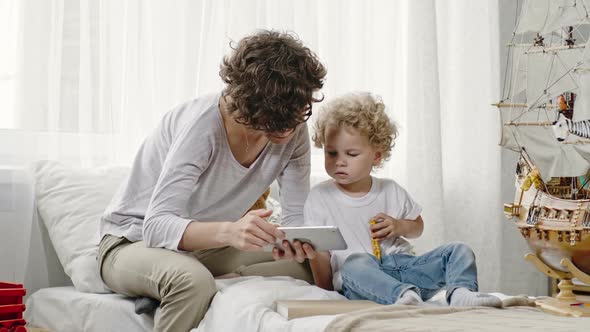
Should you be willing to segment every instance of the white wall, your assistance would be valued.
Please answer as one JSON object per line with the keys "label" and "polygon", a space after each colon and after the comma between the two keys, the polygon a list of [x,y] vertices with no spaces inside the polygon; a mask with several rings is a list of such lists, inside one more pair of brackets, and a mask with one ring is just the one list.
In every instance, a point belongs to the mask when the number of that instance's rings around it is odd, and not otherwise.
{"label": "white wall", "polygon": [[71,285],[71,281],[65,274],[50,241],[48,234],[37,215],[34,206],[34,189],[30,172],[26,169],[12,166],[0,166],[0,280],[17,283],[23,283],[27,291],[27,297],[39,289],[51,286],[60,286]]}
{"label": "white wall", "polygon": [[24,169],[4,166],[0,166],[0,280],[23,283],[25,266],[29,251],[29,244],[33,206],[33,194],[29,178]]}

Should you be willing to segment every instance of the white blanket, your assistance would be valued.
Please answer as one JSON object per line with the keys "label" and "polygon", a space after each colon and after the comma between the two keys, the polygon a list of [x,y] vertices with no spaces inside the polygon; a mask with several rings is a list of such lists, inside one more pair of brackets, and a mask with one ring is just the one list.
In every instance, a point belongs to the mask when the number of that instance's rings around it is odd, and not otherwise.
{"label": "white blanket", "polygon": [[275,301],[288,299],[293,300],[322,299],[344,299],[344,297],[336,292],[327,291],[302,281],[293,279],[289,277],[242,277],[233,279],[222,280],[217,282],[219,291],[215,296],[207,313],[197,329],[194,329],[190,332],[229,331],[322,331],[335,316],[318,316],[287,320],[277,313]]}
{"label": "white blanket", "polygon": [[426,332],[430,331],[451,332],[465,331],[492,332],[498,331],[507,332],[511,331],[520,332],[528,331],[535,332],[541,331],[554,332],[572,332],[587,331],[590,324],[590,318],[583,318],[561,317],[544,313],[537,308],[529,307],[507,307],[502,309],[479,307],[425,307],[390,305],[355,312],[339,316],[327,326],[326,332],[338,332],[361,331],[384,332],[394,331],[399,332]]}

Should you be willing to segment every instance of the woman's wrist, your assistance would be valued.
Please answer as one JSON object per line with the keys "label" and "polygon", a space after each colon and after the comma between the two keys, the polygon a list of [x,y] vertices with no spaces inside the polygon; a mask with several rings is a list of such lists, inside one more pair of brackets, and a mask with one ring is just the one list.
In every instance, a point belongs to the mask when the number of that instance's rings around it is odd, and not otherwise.
{"label": "woman's wrist", "polygon": [[234,223],[229,221],[225,221],[227,222],[220,222],[218,227],[217,230],[215,237],[219,243],[223,246],[232,246],[232,227]]}
{"label": "woman's wrist", "polygon": [[204,222],[192,221],[186,228],[178,246],[178,249],[186,251],[191,251],[229,246],[231,245],[232,235],[231,237],[232,222]]}

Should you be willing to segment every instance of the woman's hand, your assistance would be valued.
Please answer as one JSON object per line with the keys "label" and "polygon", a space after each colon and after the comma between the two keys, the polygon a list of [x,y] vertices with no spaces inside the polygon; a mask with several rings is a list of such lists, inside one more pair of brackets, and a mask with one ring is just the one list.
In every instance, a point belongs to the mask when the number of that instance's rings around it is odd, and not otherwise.
{"label": "woman's hand", "polygon": [[282,244],[283,249],[273,248],[272,255],[274,260],[282,260],[286,259],[289,260],[293,259],[299,263],[303,263],[307,259],[312,260],[316,258],[318,253],[315,250],[311,244],[307,243],[302,243],[298,240],[293,241],[293,246],[290,245],[289,241],[283,239]]}
{"label": "woman's hand", "polygon": [[230,232],[229,245],[238,249],[249,251],[260,251],[265,245],[276,243],[276,238],[283,239],[285,235],[282,231],[278,230],[276,226],[263,219],[268,217],[272,214],[272,210],[259,209],[250,211],[236,222],[232,223],[230,227]]}

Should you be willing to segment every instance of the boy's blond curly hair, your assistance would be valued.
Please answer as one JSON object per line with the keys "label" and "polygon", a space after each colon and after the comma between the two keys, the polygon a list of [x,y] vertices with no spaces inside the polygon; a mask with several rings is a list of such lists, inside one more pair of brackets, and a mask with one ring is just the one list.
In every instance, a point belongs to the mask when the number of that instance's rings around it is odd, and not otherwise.
{"label": "boy's blond curly hair", "polygon": [[325,132],[327,126],[335,126],[341,128],[352,128],[358,131],[362,135],[367,137],[371,145],[382,153],[381,163],[376,167],[381,166],[391,155],[391,151],[394,145],[394,141],[398,133],[396,126],[389,118],[385,112],[385,106],[380,96],[375,96],[368,92],[357,92],[344,95],[330,101],[321,108],[318,117],[313,126],[314,132],[312,139],[316,147],[320,148],[324,147],[326,143]]}

